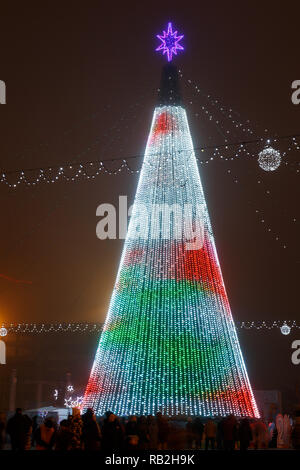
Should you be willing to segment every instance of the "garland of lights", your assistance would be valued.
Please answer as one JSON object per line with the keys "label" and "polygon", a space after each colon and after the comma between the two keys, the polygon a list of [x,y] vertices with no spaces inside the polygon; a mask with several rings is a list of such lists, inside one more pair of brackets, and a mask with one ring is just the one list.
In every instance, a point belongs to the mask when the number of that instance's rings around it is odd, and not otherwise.
{"label": "garland of lights", "polygon": [[[80,322],[82,323],[56,323],[48,324],[40,323],[42,324],[30,323],[8,324],[3,324],[0,330],[0,336],[4,337],[10,334],[41,334],[64,333],[74,333],[78,334],[82,333],[93,334],[98,334],[102,332],[103,328],[103,323],[97,322],[99,323]],[[266,321],[268,320],[254,321],[235,321],[236,328],[242,330],[267,330],[280,329],[286,325],[291,329],[300,329],[300,324],[298,324],[296,320],[282,320]]]}
{"label": "garland of lights", "polygon": [[[281,162],[281,158],[286,156],[288,152],[294,150],[298,151],[300,148],[295,136],[291,136],[291,140],[288,148],[280,154],[281,153],[271,147],[271,138],[266,140],[264,150],[260,151],[258,155],[258,163],[261,169],[268,172],[276,170],[279,166]],[[189,78],[186,83],[191,86],[196,93],[196,98],[198,98],[199,94],[207,100],[212,108],[217,109],[235,129],[242,131],[250,136],[253,135],[253,131],[249,126],[250,122],[248,119],[246,123],[241,123],[237,117],[233,118],[233,115],[238,116],[238,113],[234,112],[231,107],[228,111],[225,106],[220,104],[220,99],[215,99],[210,95],[204,94],[196,84],[195,86]],[[202,105],[200,110],[203,110],[205,116],[214,123],[219,133],[223,136],[225,144],[228,142],[228,134],[233,135],[234,132],[227,130],[223,124],[219,120],[215,118],[212,111],[207,107]],[[256,209],[254,214],[258,215],[260,221],[263,225],[267,233],[272,235],[275,241],[278,242],[283,249],[287,248],[286,242],[282,240],[278,233],[274,233],[274,231],[266,222],[266,218],[263,213],[262,209]],[[227,175],[232,176],[232,180],[235,184],[239,182],[239,178],[237,176],[233,176],[231,169],[227,169]],[[235,155],[237,158],[242,150],[248,155],[250,153],[241,146]],[[220,156],[216,149],[213,153],[213,157]],[[266,195],[270,196],[271,192],[268,188],[265,192]],[[296,166],[298,163],[289,162],[289,166]],[[284,166],[288,164],[288,161],[283,161]],[[291,221],[296,222],[296,218],[294,216]],[[195,117],[199,117],[199,113],[195,113]],[[258,179],[257,183],[260,184],[262,180]],[[273,142],[276,144],[277,140],[276,137]],[[183,77],[182,71],[180,71],[180,76]],[[299,168],[295,171],[299,174]],[[264,132],[268,133],[267,128]],[[193,103],[191,100],[190,102],[191,106]]]}
{"label": "garland of lights", "polygon": [[[194,97],[197,100],[200,96],[206,100],[209,106],[204,105],[202,101],[200,109],[203,113],[215,126],[219,133],[223,138],[225,143],[227,143],[229,135],[235,135],[238,130],[251,136],[254,132],[250,125],[250,121],[241,122],[239,118],[239,113],[235,112],[232,108],[228,108],[224,105],[221,104],[220,99],[216,99],[210,94],[203,92],[198,85],[194,83],[191,79],[186,79],[185,81],[188,86],[190,86],[195,93]],[[222,117],[225,120],[222,122],[214,115],[216,110]],[[178,71],[182,80],[184,76],[182,70]],[[197,117],[199,117],[199,111],[193,114]],[[226,125],[226,123],[230,125],[231,131]],[[193,100],[188,103],[193,106]],[[266,128],[265,130],[266,134],[268,131]],[[213,110],[213,111],[208,107],[210,106]]]}
{"label": "garland of lights", "polygon": [[[41,183],[52,184],[60,181],[73,182],[85,179],[92,180],[96,178],[101,174],[116,175],[125,170],[131,174],[140,173],[140,169],[133,169],[130,165],[129,160],[140,158],[140,154],[122,159],[118,158],[76,163],[68,163],[63,166],[54,166],[42,168],[30,168],[25,170],[1,171],[0,182],[10,188],[15,189],[22,184],[28,186],[35,186]],[[179,153],[186,152],[191,154],[199,152],[202,153],[206,151],[213,150],[213,155],[207,159],[200,159],[200,156],[196,157],[200,165],[207,164],[218,158],[222,161],[233,161],[235,157],[239,157],[241,154],[256,158],[257,152],[250,152],[246,150],[247,146],[255,144],[260,144],[264,142],[264,137],[258,139],[215,146],[210,146],[180,150]],[[273,141],[275,143],[281,140],[292,139],[288,151],[300,149],[300,145],[296,139],[298,136],[286,136],[274,138]],[[259,153],[259,162],[263,158],[265,154],[270,155],[272,151],[275,159],[280,162],[280,153],[270,147],[265,147],[265,149]],[[234,156],[228,157],[224,156],[224,152],[230,151],[235,148],[239,149],[235,151]],[[110,162],[119,162],[115,169],[111,170],[106,165]],[[260,162],[260,166],[268,171],[270,167],[270,157],[265,167]],[[281,164],[295,166],[300,164],[286,161]],[[14,175],[15,182],[10,182],[10,175]],[[267,139],[268,145],[272,140]],[[35,176],[26,176],[30,174],[35,174]],[[283,152],[284,157],[288,152]],[[296,169],[297,173],[299,173],[299,168]]]}
{"label": "garland of lights", "polygon": [[8,324],[3,324],[0,330],[0,336],[5,336],[8,334],[28,334],[55,333],[98,333],[102,331],[103,323],[95,323],[83,322],[81,323],[52,323],[48,324],[42,323],[30,323]]}
{"label": "garland of lights", "polygon": [[[216,127],[218,134],[222,136],[224,140],[222,148],[227,147],[229,135],[236,136],[236,132],[248,134],[250,139],[254,132],[250,125],[250,121],[240,122],[239,113],[235,112],[232,108],[227,109],[226,106],[222,105],[219,100],[202,91],[198,85],[187,79],[186,83],[193,91],[196,102],[200,96],[208,102],[209,106],[201,104],[200,108],[204,116]],[[258,153],[258,164],[262,170],[267,172],[276,170],[281,165],[288,165],[292,169],[296,167],[296,173],[299,173],[299,162],[287,162],[284,158],[288,152],[295,151],[299,151],[300,148],[295,136],[290,136],[291,140],[289,141],[288,148],[281,150],[281,153],[273,148],[271,144],[276,145],[278,139],[274,138],[272,142],[270,138],[265,140],[265,148]],[[265,228],[266,232],[271,235],[281,248],[286,249],[287,244],[267,223],[262,209],[256,209],[255,214],[259,216],[259,219]],[[254,155],[242,143],[235,153],[235,157],[244,156],[256,156]],[[235,184],[239,182],[239,178],[232,175],[231,169],[227,169],[228,176],[232,176],[232,180]],[[223,158],[218,149],[214,149],[211,160],[217,157]],[[222,122],[213,114],[216,110],[224,119]],[[199,118],[199,111],[194,113],[195,118]],[[270,196],[271,192],[268,188],[265,194]],[[180,77],[183,78],[183,73],[180,69]],[[194,101],[189,101],[190,106],[194,104]],[[264,129],[265,133],[269,134],[268,129]],[[230,129],[226,127],[226,123],[230,125]],[[296,222],[296,218],[292,217],[293,222]],[[256,183],[261,184],[260,178]],[[285,138],[289,139],[289,135]]]}
{"label": "garland of lights", "polygon": [[[282,157],[286,156],[288,152],[300,150],[300,146],[297,140],[298,135],[278,137],[273,139],[274,144],[285,139],[290,142],[288,148],[280,153],[271,147],[271,140],[263,137],[253,140],[254,131],[250,126],[250,121],[240,122],[239,113],[221,104],[220,100],[202,91],[198,85],[187,78],[186,82],[195,92],[196,99],[200,97],[206,99],[212,109],[221,113],[224,123],[215,117],[213,112],[202,101],[200,109],[204,114],[216,127],[224,139],[224,144],[216,146],[208,146],[194,149],[198,163],[202,165],[218,160],[222,162],[233,161],[236,157],[245,156],[257,158],[261,168],[266,171],[273,171],[277,169]],[[36,168],[3,172],[0,178],[1,183],[12,189],[22,186],[33,187],[41,183],[51,184],[60,181],[73,182],[85,179],[92,180],[102,174],[115,175],[125,171],[131,174],[139,173],[141,169],[133,169],[128,161],[141,157],[137,155],[123,159],[119,158],[68,164],[43,168]],[[274,234],[274,240],[281,243],[282,248],[287,248],[286,242],[282,242],[281,237],[265,223],[266,218],[260,208],[254,211],[260,216],[260,222],[264,225],[266,232]],[[229,134],[234,137],[236,129],[248,135],[253,139],[248,141],[231,143],[228,140]],[[265,142],[265,148],[261,151],[256,150],[248,151],[251,144],[260,145]],[[299,166],[299,162],[291,162],[284,160],[281,165],[288,166],[292,169]],[[87,150],[76,156],[77,158],[90,151],[99,143],[101,139],[96,139],[95,143],[90,146]],[[211,157],[204,159],[200,158],[201,153],[212,151]],[[118,162],[116,169],[111,169],[107,166],[107,162]],[[83,120],[95,119],[99,113],[95,113],[88,117]],[[233,130],[229,131],[224,122],[226,121],[232,126]],[[63,133],[68,136],[75,129],[69,129]],[[233,176],[232,181],[237,184],[240,178]],[[141,103],[134,103],[130,108],[135,107]],[[181,69],[178,74],[183,78],[183,73]],[[226,152],[230,152],[231,156],[226,157]],[[231,177],[231,169],[226,171]],[[123,115],[118,121],[124,121]],[[193,114],[198,118],[199,112]],[[270,191],[266,190],[266,194],[270,195]],[[112,127],[117,129],[117,123]],[[296,217],[291,218],[296,223]],[[45,143],[40,146],[48,147]],[[295,171],[299,174],[299,167]],[[196,151],[200,151],[197,157]],[[193,101],[188,102],[191,106]],[[264,133],[268,133],[267,128]],[[12,176],[15,181],[11,181]],[[262,182],[258,179],[257,183]]]}
{"label": "garland of lights", "polygon": [[[264,213],[264,212],[261,208],[259,209],[255,209],[255,215],[258,221],[264,227],[265,231],[268,235],[272,235],[273,239],[278,243],[279,243],[282,248],[285,249],[287,248],[287,244],[277,232],[273,229],[271,227],[267,220],[267,218]],[[237,183],[241,182],[240,178],[237,176],[233,174],[231,169],[227,169],[227,175],[231,178],[232,182]],[[264,189],[265,193],[269,198],[272,192],[268,189]],[[297,220],[295,217],[291,217],[290,221],[296,224]],[[261,178],[255,182],[261,186],[263,186]]]}

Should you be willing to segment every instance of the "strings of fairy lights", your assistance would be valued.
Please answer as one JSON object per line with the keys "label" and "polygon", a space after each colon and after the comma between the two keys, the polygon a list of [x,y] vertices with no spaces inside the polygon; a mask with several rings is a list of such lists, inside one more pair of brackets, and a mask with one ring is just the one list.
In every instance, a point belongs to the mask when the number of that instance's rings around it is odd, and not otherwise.
{"label": "strings of fairy lights", "polygon": [[[0,169],[0,182],[9,188],[14,189],[23,184],[24,185],[34,187],[41,183],[54,183],[60,181],[78,181],[81,179],[89,177],[88,171],[95,165],[100,167],[100,172],[96,172],[95,177],[101,173],[108,174],[114,174],[108,169],[102,168],[100,160],[88,161],[83,160],[84,157],[97,149],[101,146],[100,151],[105,154],[113,142],[121,138],[121,130],[128,129],[126,121],[130,112],[130,121],[138,119],[137,109],[141,104],[141,100],[129,106],[123,114],[114,121],[113,125],[107,127],[106,132],[101,132],[101,136],[96,138],[83,151],[76,154],[73,158],[71,163],[67,163],[55,165],[44,166],[18,170],[6,171]],[[99,111],[87,116],[72,127],[64,131],[62,136],[54,138],[54,140],[60,140],[69,139],[76,132],[77,128],[85,123],[91,124],[92,121],[97,119],[102,114],[110,109],[111,105],[106,105],[103,110]],[[35,148],[25,148],[23,154],[17,157],[19,161],[24,160],[26,153],[33,155],[40,151],[49,149],[51,146],[50,142],[45,142],[40,144]],[[64,174],[69,171],[70,175]],[[87,173],[85,175],[85,169],[87,169]],[[95,168],[92,168],[93,173]],[[13,181],[9,180],[12,177]],[[105,143],[105,139],[108,139]]]}
{"label": "strings of fairy lights", "polygon": [[[62,165],[54,165],[43,168],[39,167],[7,171],[2,170],[0,174],[0,182],[9,188],[14,189],[21,185],[31,186],[35,186],[41,183],[53,184],[60,181],[73,182],[85,179],[92,180],[102,174],[112,175],[116,175],[123,171],[133,174],[140,172],[140,168],[136,169],[132,168],[130,162],[134,159],[138,159],[142,157],[141,155],[135,155],[124,158],[117,157],[109,159],[66,163]],[[184,150],[190,152],[195,152],[199,164],[204,165],[210,163],[216,159],[226,162],[231,161],[240,155],[257,158],[257,151],[248,151],[247,148],[252,145],[261,146],[266,140],[270,143],[271,139],[261,138],[232,143],[228,142],[224,144],[216,146],[203,146]],[[287,151],[282,154],[284,156],[289,152],[293,150],[300,150],[300,145],[298,141],[299,135],[277,137],[271,140],[275,143],[283,141],[287,141],[288,145]],[[95,149],[101,140],[100,138],[94,141],[88,148],[76,156],[76,160]],[[281,165],[295,168],[298,174],[300,170],[300,163],[284,161]],[[203,153],[208,151],[212,151],[212,155],[206,159],[200,158]],[[116,168],[110,170],[108,163],[117,162]],[[235,156],[224,156],[229,152]]]}
{"label": "strings of fairy lights", "polygon": [[[254,133],[249,120],[241,122],[238,113],[222,104],[220,100],[202,91],[198,85],[188,78],[186,82],[191,88],[195,94],[195,100],[188,102],[193,105],[201,97],[199,111],[193,114],[197,117],[203,114],[205,118],[212,122],[225,142],[217,146],[213,145],[204,146],[192,149],[195,153],[199,165],[206,165],[214,161],[226,162],[239,161],[241,156],[257,160],[258,153],[265,143],[276,145],[280,143],[286,146],[281,151],[281,168],[287,168],[299,174],[300,162],[289,161],[285,158],[288,153],[300,150],[299,135],[279,136],[267,140],[265,136],[254,139]],[[115,175],[125,172],[131,174],[140,173],[140,168],[136,168],[136,161],[140,159],[141,155],[135,155],[124,158],[119,157],[92,161],[83,161],[81,157],[96,149],[103,137],[94,141],[88,148],[76,156],[76,161],[69,163],[40,168],[30,168],[26,169],[0,172],[0,183],[11,189],[16,189],[21,186],[34,187],[42,183],[49,184],[60,182],[74,182],[84,180],[94,180],[101,175]],[[272,234],[275,241],[284,249],[288,246],[280,234],[265,222],[268,218],[261,207],[255,209],[255,217],[265,229],[267,234]],[[225,172],[235,184],[240,182],[240,178],[230,168]],[[247,135],[249,139],[238,140],[239,134],[237,132]],[[214,110],[223,116],[223,120],[215,117]],[[95,119],[99,113],[95,113],[87,119]],[[65,131],[64,135],[69,135],[73,130]],[[291,220],[296,223],[296,217],[292,215]],[[118,120],[124,123],[124,115]],[[203,98],[207,101],[208,105],[203,104]],[[266,189],[266,193],[270,196],[271,191]],[[232,143],[232,136],[238,141]],[[257,180],[257,184],[261,184],[261,178]],[[179,71],[182,80],[183,72]],[[205,154],[209,154],[206,158],[202,158]],[[265,128],[265,134],[270,133]],[[232,129],[228,128],[227,121]],[[137,107],[138,103],[131,107]]]}
{"label": "strings of fairy lights", "polygon": [[[217,99],[210,94],[203,92],[199,86],[194,82],[190,79],[186,79],[185,82],[195,93],[194,97],[198,100],[201,95],[201,98],[205,99],[212,108],[217,111],[230,123],[233,130],[228,129],[228,127],[225,127],[224,121],[222,122],[214,116],[214,111],[213,111],[201,101],[201,106],[200,108],[210,121],[211,121],[216,125],[226,144],[228,141],[228,136],[231,134],[236,135],[236,129],[246,133],[250,135],[254,135],[254,131],[250,125],[250,120],[244,121],[246,122],[241,122],[239,114],[231,108],[228,108]],[[184,79],[184,75],[182,70],[179,70],[179,75],[182,81]],[[193,100],[190,100],[188,104],[193,105]],[[196,112],[194,116],[198,117],[200,113]],[[267,129],[265,129],[265,133],[269,133]]]}
{"label": "strings of fairy lights", "polygon": [[[222,148],[227,147],[228,135],[234,135],[236,139],[238,135],[245,133],[249,138],[253,137],[254,132],[250,125],[250,121],[240,122],[239,114],[231,108],[227,109],[219,100],[204,92],[200,88],[197,84],[188,78],[185,82],[193,91],[196,102],[201,97],[200,109],[203,111],[204,117],[208,117],[224,140]],[[261,155],[268,152],[271,145],[281,145],[281,154],[276,150],[272,149],[274,156],[278,161],[272,169],[277,169],[280,164],[283,168],[287,167],[299,174],[299,162],[287,161],[286,156],[290,153],[298,152],[300,148],[297,136],[286,136],[285,147],[282,146],[282,139],[277,136],[272,139],[264,137],[260,138],[262,145],[264,141],[267,145],[264,151],[261,151],[259,155],[259,164],[265,171],[266,168],[260,162]],[[264,229],[267,235],[271,236],[276,243],[283,249],[289,247],[287,243],[277,230],[272,228],[268,222],[268,218],[265,214],[264,209],[255,207],[254,212],[255,217]],[[247,148],[242,143],[234,154],[235,162],[240,161],[239,156],[245,156],[256,157],[257,150]],[[241,178],[229,167],[226,173],[234,184],[240,183]],[[228,129],[225,124],[220,122],[213,114],[216,110],[223,115],[229,124],[233,127],[233,131]],[[263,195],[270,199],[271,193],[270,189],[264,187],[263,180],[260,176],[256,181],[260,188],[264,188]],[[214,149],[212,159],[218,156],[222,158],[218,149]],[[290,220],[294,225],[297,221],[295,216],[291,216]],[[208,102],[208,106],[202,105],[202,98]],[[199,112],[194,113],[195,118],[199,118]],[[182,80],[184,76],[182,71],[179,72]],[[264,130],[265,134],[269,134],[268,128]],[[190,106],[194,104],[194,100],[189,102]]]}
{"label": "strings of fairy lights", "polygon": [[[153,414],[160,410],[163,414],[223,415],[229,412],[239,415],[259,416],[245,368],[222,279],[207,209],[194,153],[187,150],[193,148],[185,111],[180,107],[172,106],[156,108],[145,154],[144,161],[114,291],[83,402],[83,409],[92,406],[100,416],[108,408],[121,415],[136,414]],[[166,215],[166,206],[176,206],[179,211],[188,203],[203,205],[206,209],[200,217],[205,227],[206,244],[203,250],[186,252],[181,240],[163,239],[142,233],[136,238],[136,221],[140,204],[144,205],[150,214],[154,204],[162,204],[162,220]],[[160,217],[151,217],[148,228],[157,233],[161,228]],[[183,219],[192,220],[195,215],[193,207],[188,206]]]}
{"label": "strings of fairy lights", "polygon": [[[0,336],[4,337],[11,334],[46,334],[61,333],[84,334],[82,333],[91,334],[98,334],[102,332],[104,323],[99,322],[73,322],[69,323],[16,323],[18,324],[10,323],[3,323],[0,329]],[[249,320],[247,321],[235,321],[236,327],[237,329],[266,331],[282,328],[285,324],[291,329],[300,329],[300,323],[296,320]]]}

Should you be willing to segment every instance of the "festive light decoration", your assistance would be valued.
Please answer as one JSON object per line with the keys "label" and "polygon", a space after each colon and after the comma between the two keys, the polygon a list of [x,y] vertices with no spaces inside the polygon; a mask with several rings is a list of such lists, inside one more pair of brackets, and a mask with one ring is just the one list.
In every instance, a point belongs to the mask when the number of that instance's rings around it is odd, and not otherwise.
{"label": "festive light decoration", "polygon": [[[32,168],[9,171],[2,171],[0,174],[0,184],[3,184],[12,189],[15,189],[23,185],[31,187],[34,187],[42,183],[51,184],[63,181],[66,182],[76,182],[84,179],[89,180],[93,180],[102,174],[111,175],[116,175],[123,171],[133,174],[140,173],[140,169],[133,169],[130,163],[132,160],[141,158],[143,155],[133,155],[125,158],[117,157],[109,159],[67,163],[60,165],[41,168]],[[265,140],[264,136],[259,138],[233,142],[229,142],[226,138],[224,144],[195,147],[191,149],[182,149],[182,152],[194,153],[199,164],[205,165],[214,161],[229,162],[241,156],[256,158],[258,150],[253,148],[261,145]],[[280,155],[285,156],[288,152],[300,150],[300,145],[297,139],[300,135],[290,135],[288,136],[279,136],[273,139],[273,142],[284,143],[289,146],[283,151]],[[296,168],[296,172],[299,173],[300,162],[290,162],[287,161],[280,163],[288,166],[292,169]],[[116,168],[110,169],[109,164],[116,161]],[[201,158],[204,154],[210,154],[205,158]],[[249,128],[246,131],[252,133]]]}
{"label": "festive light decoration", "polygon": [[[10,171],[3,171],[0,175],[0,182],[1,183],[14,190],[22,185],[34,187],[42,183],[51,184],[63,181],[68,182],[76,182],[84,179],[93,180],[102,174],[112,175],[116,175],[123,171],[133,174],[140,173],[140,169],[133,169],[129,163],[134,159],[138,159],[142,155],[135,155],[124,158],[114,158],[110,159],[81,162],[41,168],[33,168]],[[182,149],[186,153],[194,153],[199,164],[204,165],[217,160],[224,162],[233,161],[235,157],[245,156],[250,157],[256,157],[256,152],[247,150],[247,146],[260,145],[265,139],[261,138],[237,142],[227,142],[224,144],[216,146],[214,145],[198,147],[191,149]],[[289,140],[287,150],[282,153],[283,156],[293,150],[300,150],[296,136],[282,136],[274,139],[274,142]],[[284,165],[293,168],[297,168],[296,172],[299,173],[300,162],[291,162],[285,161]],[[213,152],[209,158],[199,158],[205,152]],[[115,169],[109,169],[108,163],[117,162]]]}
{"label": "festive light decoration", "polygon": [[77,396],[76,398],[72,397],[71,397],[64,399],[64,407],[67,408],[71,409],[72,408],[80,408],[82,405],[83,400],[83,396]]}
{"label": "festive light decoration", "polygon": [[167,32],[165,31],[164,30],[162,35],[157,35],[157,37],[161,42],[161,43],[156,49],[156,51],[162,51],[163,54],[167,54],[167,58],[168,62],[172,61],[173,54],[177,56],[177,50],[184,50],[183,46],[178,43],[183,39],[184,35],[178,36],[177,35],[178,32],[176,31],[173,32],[172,23],[170,22],[168,23]]}
{"label": "festive light decoration", "polygon": [[[222,104],[221,100],[201,90],[200,86],[190,79],[184,78],[185,83],[188,89],[193,92],[193,96],[189,100],[190,107],[193,112],[193,116],[197,119],[204,118],[212,124],[213,131],[217,131],[217,136],[212,137],[213,139],[220,138],[224,140],[224,144],[217,148],[211,149],[211,156],[210,160],[226,161],[226,155],[232,152],[232,161],[241,163],[241,168],[244,168],[244,157],[257,158],[259,150],[256,148],[265,142],[269,146],[271,141],[275,144],[280,146],[280,151],[282,159],[289,153],[292,153],[290,162],[286,159],[280,164],[292,171],[296,168],[296,173],[299,173],[299,162],[291,160],[295,154],[300,148],[296,136],[275,137],[266,141],[266,137],[261,137],[260,142],[254,145],[253,137],[258,131],[254,133],[254,126],[248,121],[241,120],[240,114],[231,107],[229,108]],[[277,246],[283,249],[287,249],[287,243],[282,239],[284,238],[275,227],[271,227],[266,223],[264,226],[265,232],[273,238],[276,242]],[[244,135],[248,135],[250,139],[247,144],[243,143],[236,147],[228,145],[228,139],[238,139]],[[226,171],[234,184],[241,182],[239,176],[231,174],[231,168]],[[264,210],[260,207],[255,212],[261,216],[261,220],[267,219],[263,214]],[[264,193],[269,197],[272,192],[268,189]],[[269,129],[264,129],[265,136],[270,134]],[[180,76],[183,80],[184,73],[180,70]],[[281,223],[280,227],[281,229],[286,225]],[[268,179],[268,184],[272,181]],[[260,179],[257,183],[261,183]]]}
{"label": "festive light decoration", "polygon": [[[250,135],[254,133],[250,125],[250,121],[242,122],[241,123],[239,113],[235,112],[232,108],[228,108],[220,102],[220,99],[216,99],[210,94],[203,92],[199,86],[190,79],[186,79],[185,83],[189,86],[197,93],[195,93],[196,101],[201,96],[201,104],[200,111],[202,111],[203,116],[207,118],[218,128],[219,132],[223,137],[227,144],[229,135],[233,135],[237,129]],[[223,118],[222,122],[215,115],[215,110]],[[182,70],[179,70],[179,74],[182,80],[184,75]],[[199,115],[198,107],[195,116],[198,117]],[[194,104],[194,100],[189,102],[190,106]],[[207,102],[207,106],[203,102],[203,98]],[[226,126],[226,122],[231,126]]]}
{"label": "festive light decoration", "polygon": [[7,329],[5,327],[1,327],[0,330],[0,336],[3,337],[7,335]]}
{"label": "festive light decoration", "polygon": [[40,323],[41,324],[32,323],[7,324],[5,330],[10,334],[42,334],[65,333],[98,333],[102,331],[103,323],[87,323],[82,322],[80,323],[54,323],[50,324]]}
{"label": "festive light decoration", "polygon": [[[193,147],[186,114],[184,108],[176,104],[172,106],[160,105],[155,109],[132,213],[113,294],[82,405],[82,410],[92,406],[98,416],[110,410],[119,415],[152,415],[159,411],[168,415],[184,415],[222,416],[231,413],[237,416],[260,417],[252,392],[239,344],[222,276],[196,160],[195,153],[184,151]],[[204,243],[201,248],[188,249],[182,233],[180,238],[174,236],[174,229],[183,210],[183,221],[189,220],[204,225]],[[160,233],[170,207],[174,208],[173,229],[169,237],[165,237]],[[150,218],[149,226],[137,224],[142,206]],[[162,219],[153,213],[154,205],[162,205]],[[194,209],[198,206],[205,208],[200,216]],[[188,212],[184,211],[186,204],[190,208]]]}
{"label": "festive light decoration", "polygon": [[290,334],[291,330],[291,328],[285,323],[281,326],[280,330],[283,335],[287,335]]}
{"label": "festive light decoration", "polygon": [[240,329],[244,329],[248,330],[252,329],[259,330],[266,330],[281,329],[282,326],[285,325],[292,330],[292,328],[300,329],[300,324],[298,324],[296,320],[291,320],[282,322],[282,320],[276,320],[271,322],[269,321],[261,320],[263,321],[243,321],[237,324]]}
{"label": "festive light decoration", "polygon": [[260,167],[265,171],[274,171],[280,166],[281,160],[281,156],[280,154],[281,153],[269,146],[264,148],[259,154],[258,162]]}
{"label": "festive light decoration", "polygon": [[[63,323],[45,324],[27,323],[6,325],[6,334],[52,334],[57,333],[88,334],[98,334],[102,332],[103,328],[103,323],[86,323],[83,322],[79,323]],[[237,329],[241,329],[249,330],[253,329],[258,330],[267,330],[280,329],[283,324],[287,324],[292,331],[293,328],[300,329],[300,324],[298,324],[296,320],[288,320],[283,322],[282,320],[268,321],[264,320],[258,321],[253,321],[249,321],[235,322]]]}

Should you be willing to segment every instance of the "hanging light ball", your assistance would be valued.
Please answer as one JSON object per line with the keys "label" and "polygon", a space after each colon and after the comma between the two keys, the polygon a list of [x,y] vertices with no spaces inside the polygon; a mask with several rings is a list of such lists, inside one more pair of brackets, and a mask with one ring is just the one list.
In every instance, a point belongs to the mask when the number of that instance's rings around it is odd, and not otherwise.
{"label": "hanging light ball", "polygon": [[291,329],[285,322],[280,328],[280,330],[283,335],[287,335],[290,334]]}
{"label": "hanging light ball", "polygon": [[258,158],[258,162],[260,167],[265,171],[273,171],[277,169],[280,165],[281,161],[281,157],[280,152],[274,149],[270,146],[267,146],[259,153]]}
{"label": "hanging light ball", "polygon": [[7,329],[5,327],[1,327],[0,330],[0,336],[3,337],[7,335]]}

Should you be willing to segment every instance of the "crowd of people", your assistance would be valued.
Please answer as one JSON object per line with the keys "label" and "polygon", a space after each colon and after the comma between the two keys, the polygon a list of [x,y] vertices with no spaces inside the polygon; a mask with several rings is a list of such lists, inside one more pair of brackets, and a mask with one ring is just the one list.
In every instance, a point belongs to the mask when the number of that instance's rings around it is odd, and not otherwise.
{"label": "crowd of people", "polygon": [[[157,450],[178,449],[233,450],[238,449],[245,451],[250,448],[258,449],[277,448],[277,435],[276,428],[268,426],[261,420],[237,419],[231,415],[219,420],[195,418],[188,417],[186,421],[168,418],[159,413],[155,416],[131,416],[127,418],[120,418],[111,412],[107,412],[105,416],[97,419],[92,409],[88,409],[82,416],[79,410],[74,409],[72,414],[58,424],[54,419],[47,417],[39,425],[37,415],[32,420],[18,408],[13,416],[5,423],[5,415],[0,415],[0,449],[6,448],[8,442],[12,450],[54,450],[58,451],[81,450],[102,450],[106,452],[122,450]],[[294,427],[291,437],[291,441],[297,449],[300,435],[300,424]]]}

